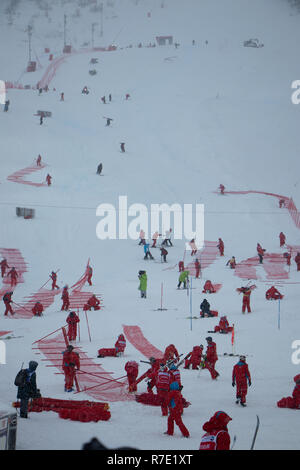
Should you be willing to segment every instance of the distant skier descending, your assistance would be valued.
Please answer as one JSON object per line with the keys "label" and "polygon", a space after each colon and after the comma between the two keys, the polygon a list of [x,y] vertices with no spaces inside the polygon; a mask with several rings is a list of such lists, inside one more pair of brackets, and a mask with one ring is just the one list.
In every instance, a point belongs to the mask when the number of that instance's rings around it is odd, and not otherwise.
{"label": "distant skier descending", "polygon": [[258,242],[257,245],[257,251],[259,259],[259,263],[261,264],[263,263],[263,259],[266,249],[263,249],[261,245]]}
{"label": "distant skier descending", "polygon": [[42,158],[40,154],[39,154],[36,161],[37,165],[37,166],[41,166],[41,164]]}

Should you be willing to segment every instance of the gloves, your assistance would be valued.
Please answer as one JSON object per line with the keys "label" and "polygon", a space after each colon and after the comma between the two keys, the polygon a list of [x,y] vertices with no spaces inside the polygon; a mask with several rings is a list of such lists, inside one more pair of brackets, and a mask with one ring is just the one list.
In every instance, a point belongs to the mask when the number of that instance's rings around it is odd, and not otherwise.
{"label": "gloves", "polygon": [[235,382],[233,380],[232,384],[233,388],[235,386]]}

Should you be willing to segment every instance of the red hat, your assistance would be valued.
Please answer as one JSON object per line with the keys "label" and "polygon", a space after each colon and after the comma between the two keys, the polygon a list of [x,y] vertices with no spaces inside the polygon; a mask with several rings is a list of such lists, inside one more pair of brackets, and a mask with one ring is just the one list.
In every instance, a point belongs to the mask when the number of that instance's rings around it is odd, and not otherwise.
{"label": "red hat", "polygon": [[223,411],[218,411],[214,414],[213,419],[225,425],[227,425],[230,420],[232,420],[232,419],[228,414]]}

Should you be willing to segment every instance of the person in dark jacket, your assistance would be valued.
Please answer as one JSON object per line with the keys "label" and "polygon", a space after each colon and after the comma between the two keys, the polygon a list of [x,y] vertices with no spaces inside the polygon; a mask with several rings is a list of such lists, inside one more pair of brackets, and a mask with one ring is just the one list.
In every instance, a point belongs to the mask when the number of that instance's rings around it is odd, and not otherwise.
{"label": "person in dark jacket", "polygon": [[99,174],[100,175],[102,171],[103,166],[102,163],[100,163],[97,168],[97,174]]}
{"label": "person in dark jacket", "polygon": [[206,315],[210,317],[214,316],[213,315],[210,310],[210,305],[209,303],[205,298],[202,303],[200,305],[200,315],[203,319],[205,315]]}
{"label": "person in dark jacket", "polygon": [[17,398],[20,399],[20,418],[28,418],[28,403],[30,398],[37,398],[41,396],[39,390],[36,383],[36,369],[39,364],[35,361],[29,361],[29,368],[25,370],[27,374],[25,384],[18,387]]}
{"label": "person in dark jacket", "polygon": [[164,262],[167,262],[166,255],[167,257],[168,251],[163,247],[160,248],[161,253],[161,257]]}

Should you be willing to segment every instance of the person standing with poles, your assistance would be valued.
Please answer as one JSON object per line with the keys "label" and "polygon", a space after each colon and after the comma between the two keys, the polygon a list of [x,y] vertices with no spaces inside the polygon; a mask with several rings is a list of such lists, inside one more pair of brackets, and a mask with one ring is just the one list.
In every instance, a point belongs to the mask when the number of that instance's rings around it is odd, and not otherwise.
{"label": "person standing with poles", "polygon": [[160,248],[161,254],[161,262],[163,259],[163,262],[167,262],[166,256],[168,255],[168,251],[163,247]]}
{"label": "person standing with poles", "polygon": [[30,398],[40,398],[41,396],[39,389],[37,388],[36,379],[36,369],[39,364],[35,361],[30,361],[28,369],[22,370],[23,374],[23,378],[21,382],[18,382],[18,375],[15,380],[15,385],[18,386],[17,397],[20,401],[20,418],[28,418],[28,403]]}
{"label": "person standing with poles", "polygon": [[80,361],[79,354],[74,351],[74,347],[72,345],[68,345],[66,350],[63,353],[63,359],[62,363],[63,371],[65,375],[65,391],[70,392],[74,390],[73,387],[74,381],[76,377],[76,370],[80,370]]}

